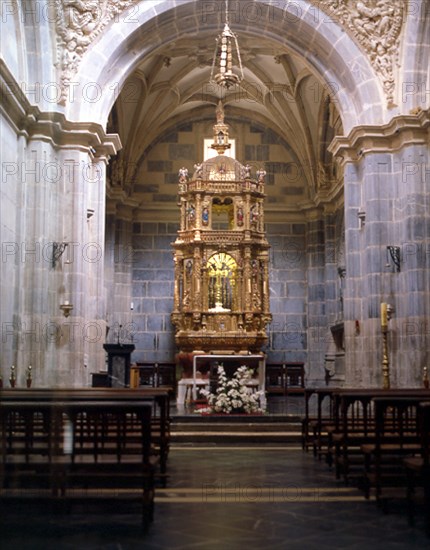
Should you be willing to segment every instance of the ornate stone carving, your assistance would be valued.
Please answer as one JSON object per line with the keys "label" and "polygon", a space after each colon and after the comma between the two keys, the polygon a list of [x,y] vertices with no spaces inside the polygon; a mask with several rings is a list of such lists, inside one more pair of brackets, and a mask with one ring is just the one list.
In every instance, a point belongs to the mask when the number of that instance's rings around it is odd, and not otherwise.
{"label": "ornate stone carving", "polygon": [[352,0],[313,0],[313,2],[323,9],[331,17],[339,22],[352,33],[367,54],[374,69],[381,78],[389,106],[393,104],[395,86],[394,67],[398,64],[399,46],[399,39],[402,28],[405,12],[405,6],[403,1],[381,0],[364,0],[360,1]]}
{"label": "ornate stone carving", "polygon": [[57,66],[61,73],[60,77],[62,93],[59,103],[64,104],[67,99],[70,85],[85,52],[89,46],[111,20],[139,0],[55,0],[57,35]]}

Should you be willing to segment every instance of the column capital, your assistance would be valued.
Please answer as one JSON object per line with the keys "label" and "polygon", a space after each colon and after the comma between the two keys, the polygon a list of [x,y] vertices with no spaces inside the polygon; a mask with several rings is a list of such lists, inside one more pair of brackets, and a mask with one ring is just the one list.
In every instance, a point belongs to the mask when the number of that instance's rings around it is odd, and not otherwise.
{"label": "column capital", "polygon": [[62,111],[41,111],[37,105],[33,105],[28,99],[21,87],[9,70],[4,60],[0,59],[0,81],[1,103],[0,108],[3,114],[14,128],[17,134],[28,140],[38,140],[50,143],[55,149],[75,150],[87,153],[93,157],[107,160],[109,156],[114,155],[123,147],[118,134],[108,134],[100,123],[88,122],[76,122],[68,120]]}
{"label": "column capital", "polygon": [[348,136],[335,136],[328,149],[337,159],[343,165],[349,162],[359,162],[367,153],[388,153],[398,151],[408,145],[417,144],[428,145],[430,130],[430,109],[424,110],[418,109],[410,114],[395,116],[389,123],[379,126],[361,125],[352,129]]}

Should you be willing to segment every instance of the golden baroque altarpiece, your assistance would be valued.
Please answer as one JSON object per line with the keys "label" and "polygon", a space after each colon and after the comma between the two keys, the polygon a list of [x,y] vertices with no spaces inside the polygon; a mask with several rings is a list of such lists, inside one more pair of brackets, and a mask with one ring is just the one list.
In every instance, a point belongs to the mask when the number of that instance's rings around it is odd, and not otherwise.
{"label": "golden baroque altarpiece", "polygon": [[267,341],[266,326],[271,320],[269,304],[269,245],[265,235],[264,226],[265,170],[257,170],[256,177],[252,177],[250,165],[244,166],[236,160],[223,154],[230,147],[228,125],[224,123],[224,112],[221,101],[217,108],[217,122],[214,126],[214,141],[211,147],[217,150],[218,155],[194,167],[195,173],[190,178],[185,167],[179,171],[180,228],[176,240],[173,244],[175,273],[174,306],[171,318],[175,328],[175,340],[180,352],[229,352],[256,353]]}

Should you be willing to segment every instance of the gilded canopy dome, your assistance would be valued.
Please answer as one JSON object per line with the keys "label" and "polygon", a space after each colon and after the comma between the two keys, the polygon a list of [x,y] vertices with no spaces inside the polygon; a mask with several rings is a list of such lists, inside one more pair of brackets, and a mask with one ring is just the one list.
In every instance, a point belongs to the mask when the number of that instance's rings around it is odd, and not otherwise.
{"label": "gilded canopy dome", "polygon": [[223,155],[217,155],[217,156],[209,159],[201,164],[195,166],[196,170],[193,175],[193,179],[201,179],[205,181],[243,181],[248,174],[249,178],[249,170],[238,161],[230,157]]}

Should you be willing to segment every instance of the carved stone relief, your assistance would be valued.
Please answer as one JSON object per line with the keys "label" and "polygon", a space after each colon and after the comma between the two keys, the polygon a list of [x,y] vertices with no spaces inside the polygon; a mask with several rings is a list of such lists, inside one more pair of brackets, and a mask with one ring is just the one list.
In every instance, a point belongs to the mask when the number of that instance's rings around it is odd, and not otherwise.
{"label": "carved stone relief", "polygon": [[[389,104],[393,103],[395,86],[394,67],[398,62],[399,40],[405,12],[404,1],[380,0],[312,0],[315,4],[352,33],[368,55],[373,67],[382,80],[384,90]],[[140,0],[55,0],[57,34],[58,32],[57,64],[60,71],[62,94],[59,102],[64,105],[68,95],[69,87],[87,48],[102,31],[111,20]]]}
{"label": "carved stone relief", "polygon": [[60,78],[62,93],[59,103],[64,104],[68,96],[69,87],[87,48],[102,31],[108,23],[138,0],[55,0],[57,35],[57,66],[61,74]]}
{"label": "carved stone relief", "polygon": [[400,35],[406,10],[403,1],[381,0],[364,0],[360,1],[352,0],[311,0],[335,20],[352,33],[368,56],[372,66],[381,79],[389,107],[394,104],[395,78],[394,73],[395,67],[398,63]]}

